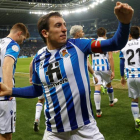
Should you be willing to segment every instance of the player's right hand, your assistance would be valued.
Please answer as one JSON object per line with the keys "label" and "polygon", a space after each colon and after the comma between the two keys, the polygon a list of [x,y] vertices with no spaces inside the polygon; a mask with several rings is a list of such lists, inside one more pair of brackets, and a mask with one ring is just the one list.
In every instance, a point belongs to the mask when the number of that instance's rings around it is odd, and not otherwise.
{"label": "player's right hand", "polygon": [[96,85],[98,83],[98,79],[96,77],[94,79]]}
{"label": "player's right hand", "polygon": [[12,94],[12,89],[7,87],[5,84],[1,83],[0,84],[0,96],[11,96]]}

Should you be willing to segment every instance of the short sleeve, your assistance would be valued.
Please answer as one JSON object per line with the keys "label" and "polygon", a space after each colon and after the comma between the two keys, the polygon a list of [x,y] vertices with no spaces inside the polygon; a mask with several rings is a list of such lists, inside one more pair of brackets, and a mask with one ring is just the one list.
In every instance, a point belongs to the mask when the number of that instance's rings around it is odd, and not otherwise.
{"label": "short sleeve", "polygon": [[120,53],[119,57],[121,58],[124,58],[123,52],[121,50]]}
{"label": "short sleeve", "polygon": [[33,62],[32,66],[33,64],[32,68],[33,66],[33,71],[32,80],[33,84],[37,85],[42,86],[42,83],[37,72],[36,68],[34,67],[36,67],[35,63],[35,59],[34,58]]}
{"label": "short sleeve", "polygon": [[17,60],[20,50],[20,48],[18,44],[13,41],[7,46],[7,47],[5,55],[5,57],[8,56],[12,57],[15,61]]}

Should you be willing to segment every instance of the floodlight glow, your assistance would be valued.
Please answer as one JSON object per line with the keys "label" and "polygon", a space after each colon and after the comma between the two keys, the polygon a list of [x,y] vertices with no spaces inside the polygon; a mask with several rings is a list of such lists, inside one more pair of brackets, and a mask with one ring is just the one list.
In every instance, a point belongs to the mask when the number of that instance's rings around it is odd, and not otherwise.
{"label": "floodlight glow", "polygon": [[75,10],[76,13],[79,13],[83,11],[80,9]]}

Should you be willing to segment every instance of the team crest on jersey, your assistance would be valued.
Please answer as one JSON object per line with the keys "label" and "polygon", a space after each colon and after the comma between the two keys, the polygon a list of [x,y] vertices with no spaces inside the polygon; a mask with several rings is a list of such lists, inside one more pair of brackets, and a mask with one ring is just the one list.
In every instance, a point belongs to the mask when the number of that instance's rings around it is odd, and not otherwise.
{"label": "team crest on jersey", "polygon": [[18,46],[17,45],[13,45],[12,48],[13,51],[18,52],[19,50]]}
{"label": "team crest on jersey", "polygon": [[62,58],[66,58],[70,56],[70,55],[66,49],[64,49],[60,51],[60,55]]}

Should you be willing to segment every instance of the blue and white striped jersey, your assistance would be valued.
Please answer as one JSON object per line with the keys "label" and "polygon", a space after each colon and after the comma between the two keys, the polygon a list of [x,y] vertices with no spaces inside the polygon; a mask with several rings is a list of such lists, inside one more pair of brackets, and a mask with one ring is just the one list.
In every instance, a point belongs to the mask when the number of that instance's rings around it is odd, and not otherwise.
{"label": "blue and white striped jersey", "polygon": [[[0,82],[1,82],[3,81],[2,76],[3,78],[2,74],[2,70],[3,62],[5,57],[8,56],[12,57],[15,61],[13,69],[13,77],[15,72],[16,67],[17,59],[20,49],[19,45],[13,40],[11,38],[7,37],[6,38],[0,39]],[[0,97],[0,100],[8,100],[9,98],[9,96],[3,96],[5,97]],[[13,78],[13,86],[14,84],[14,76]]]}
{"label": "blue and white striped jersey", "polygon": [[119,57],[123,59],[125,59],[125,64],[126,74],[127,78],[132,77],[130,78],[140,77],[140,39],[133,39],[129,41],[128,42],[124,48],[120,51],[120,55]]}
{"label": "blue and white striped jersey", "polygon": [[[110,67],[108,52],[104,53],[100,54],[102,53],[93,53],[92,56],[92,67],[94,71],[109,71],[110,69]],[[106,40],[102,37],[98,37],[97,40]]]}
{"label": "blue and white striped jersey", "polygon": [[91,53],[91,41],[93,40],[87,39],[69,39],[64,47],[58,50],[49,50],[45,47],[39,50],[33,61],[33,83],[38,85],[42,85],[46,101],[46,111],[45,111],[47,118],[46,123],[48,131],[59,132],[63,132],[70,131],[76,129],[81,126],[88,124],[94,120],[94,119],[91,107],[90,96],[90,88],[88,76],[87,61],[87,55]]}

